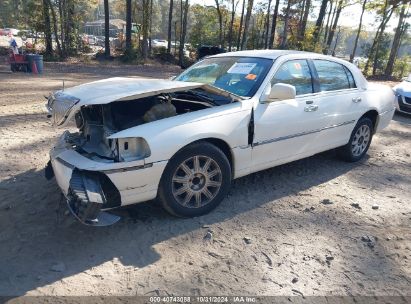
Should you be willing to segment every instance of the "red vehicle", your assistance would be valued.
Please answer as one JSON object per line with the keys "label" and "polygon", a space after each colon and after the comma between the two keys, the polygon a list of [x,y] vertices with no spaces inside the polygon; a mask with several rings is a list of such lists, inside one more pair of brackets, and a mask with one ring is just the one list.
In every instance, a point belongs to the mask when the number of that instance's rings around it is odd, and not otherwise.
{"label": "red vehicle", "polygon": [[25,55],[10,53],[9,58],[10,67],[12,72],[22,71],[23,72],[28,72],[29,68],[27,59]]}

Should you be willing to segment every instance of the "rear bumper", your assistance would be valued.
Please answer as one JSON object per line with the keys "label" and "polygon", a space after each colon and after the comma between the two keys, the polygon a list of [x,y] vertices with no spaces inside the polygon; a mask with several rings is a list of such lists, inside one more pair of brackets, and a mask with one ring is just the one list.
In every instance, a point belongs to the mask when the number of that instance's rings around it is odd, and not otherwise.
{"label": "rear bumper", "polygon": [[74,150],[66,144],[64,134],[57,144],[50,152],[50,163],[51,167],[46,168],[46,175],[50,176],[54,174],[58,185],[66,198],[69,209],[73,215],[83,223],[89,225],[99,226],[112,224],[118,221],[119,217],[102,212],[117,207],[146,201],[156,197],[159,182],[167,161],[145,164],[142,160],[138,165],[136,162],[122,163],[102,163],[86,158]]}

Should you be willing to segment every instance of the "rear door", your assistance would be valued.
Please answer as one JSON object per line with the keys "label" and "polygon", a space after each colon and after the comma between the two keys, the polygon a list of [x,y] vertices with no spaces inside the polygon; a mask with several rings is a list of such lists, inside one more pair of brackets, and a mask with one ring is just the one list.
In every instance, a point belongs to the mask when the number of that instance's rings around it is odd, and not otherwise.
{"label": "rear door", "polygon": [[359,117],[365,112],[365,105],[362,101],[363,95],[363,91],[357,87],[353,76],[347,67],[339,63],[330,60],[318,59],[310,61],[313,68],[314,75],[318,84],[317,88],[318,92],[317,104],[320,110],[323,114],[323,124],[322,129],[317,138],[318,142],[317,151],[329,149],[346,144],[348,141],[354,126]]}

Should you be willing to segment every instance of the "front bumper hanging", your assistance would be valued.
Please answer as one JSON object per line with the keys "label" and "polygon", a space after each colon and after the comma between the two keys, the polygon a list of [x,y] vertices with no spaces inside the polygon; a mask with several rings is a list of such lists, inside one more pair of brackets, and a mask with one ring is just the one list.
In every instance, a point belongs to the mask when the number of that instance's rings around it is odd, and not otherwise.
{"label": "front bumper hanging", "polygon": [[70,188],[67,197],[67,204],[69,209],[78,220],[84,224],[94,226],[106,226],[111,225],[119,221],[121,217],[102,211],[101,210],[107,202],[98,177],[91,172],[83,172],[78,170],[74,170],[70,182]]}
{"label": "front bumper hanging", "polygon": [[[66,200],[68,208],[75,218],[85,225],[96,226],[108,226],[114,224],[120,220],[120,217],[100,210],[107,205],[107,201],[101,186],[100,180],[98,175],[91,172],[76,170],[74,169],[71,177],[69,190],[66,196]],[[55,176],[51,162],[49,161],[45,169],[45,177],[49,180]]]}

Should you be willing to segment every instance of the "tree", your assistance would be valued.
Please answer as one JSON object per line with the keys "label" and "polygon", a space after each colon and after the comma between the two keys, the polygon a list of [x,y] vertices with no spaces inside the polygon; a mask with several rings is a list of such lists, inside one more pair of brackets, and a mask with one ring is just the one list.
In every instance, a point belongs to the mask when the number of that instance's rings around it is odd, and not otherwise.
{"label": "tree", "polygon": [[344,7],[343,5],[344,1],[345,0],[339,0],[339,1],[336,7],[336,11],[331,29],[328,35],[326,46],[324,47],[323,52],[324,54],[328,54],[328,52],[330,48],[332,42],[338,25],[339,18]]}
{"label": "tree", "polygon": [[53,23],[53,31],[57,46],[58,53],[60,58],[64,57],[63,56],[60,41],[58,34],[58,31],[57,18],[54,6],[51,2],[51,0],[48,0],[48,3],[50,7]]}
{"label": "tree", "polygon": [[245,17],[244,27],[244,31],[241,44],[241,49],[247,48],[248,32],[249,25],[251,17],[251,15],[253,7],[253,0],[248,0],[246,16]]}
{"label": "tree", "polygon": [[[315,25],[315,29],[313,35],[314,44],[317,44],[319,37],[320,32],[326,12],[327,5],[329,1],[330,0],[322,0],[322,1],[318,17]],[[339,0],[341,1],[343,0]]]}
{"label": "tree", "polygon": [[401,11],[400,10],[399,18],[392,45],[387,65],[385,71],[385,75],[387,76],[391,76],[393,72],[395,62],[401,42],[401,39],[404,33],[407,26],[406,22],[405,21],[407,17],[408,13],[409,5],[402,4]]}
{"label": "tree", "polygon": [[269,38],[269,34],[270,16],[271,4],[272,0],[268,0],[268,4],[266,18],[265,29],[265,33],[264,48],[267,49],[268,47]]}
{"label": "tree", "polygon": [[241,45],[242,31],[244,18],[245,6],[246,1],[244,0],[243,0],[242,7],[242,11],[240,20],[240,24],[239,29],[237,43],[237,50],[239,50]]}
{"label": "tree", "polygon": [[220,47],[224,48],[223,35],[223,19],[221,10],[219,0],[215,0],[217,13],[218,17],[219,27],[219,41]]}
{"label": "tree", "polygon": [[390,19],[392,15],[394,10],[397,6],[399,2],[390,2],[390,0],[380,0],[372,3],[372,8],[375,9],[380,17],[380,23],[377,30],[372,44],[368,52],[368,59],[364,69],[364,73],[367,74],[369,70],[371,63],[373,63],[373,70],[372,74],[375,75],[377,66],[378,58],[378,48],[383,38],[386,26]]}
{"label": "tree", "polygon": [[142,21],[142,31],[143,37],[142,44],[142,56],[145,61],[148,57],[148,41],[149,22],[150,18],[149,14],[150,10],[150,0],[142,0],[142,14],[143,12]]}
{"label": "tree", "polygon": [[233,29],[235,17],[236,9],[238,5],[239,1],[232,0],[231,15],[229,30],[228,44],[229,46],[229,52],[231,52],[232,48],[233,33]]}
{"label": "tree", "polygon": [[172,26],[173,8],[173,0],[170,0],[169,12],[168,23],[168,38],[167,53],[170,54],[171,54],[171,49],[172,31]]}
{"label": "tree", "polygon": [[362,7],[362,9],[360,17],[359,25],[356,36],[354,44],[353,50],[350,56],[350,62],[352,63],[357,49],[358,43],[362,28],[363,16],[366,8],[367,0],[363,0]]}
{"label": "tree", "polygon": [[108,58],[110,57],[110,48],[109,31],[110,25],[109,6],[109,2],[108,0],[104,0],[104,11],[105,21],[104,25],[105,41],[105,57]]}
{"label": "tree", "polygon": [[281,49],[286,49],[288,45],[288,38],[287,34],[288,32],[289,18],[290,14],[291,0],[287,0],[287,5],[284,16],[284,26],[283,33],[280,46]]}
{"label": "tree", "polygon": [[280,0],[276,0],[276,1],[273,14],[271,30],[271,34],[270,36],[268,48],[271,49],[273,48],[274,44],[275,35],[277,23],[278,14],[279,8]]}
{"label": "tree", "polygon": [[179,48],[179,64],[183,69],[184,67],[184,51],[185,41],[187,29],[187,18],[189,7],[189,1],[187,0],[185,0],[183,11],[183,16],[182,21],[183,19],[182,25],[181,36]]}
{"label": "tree", "polygon": [[132,24],[132,9],[131,0],[126,0],[126,34],[125,32],[126,50],[128,52],[130,52],[132,48],[131,34]]}
{"label": "tree", "polygon": [[45,51],[45,55],[48,56],[52,56],[53,51],[52,44],[51,29],[50,12],[50,8],[49,1],[47,0],[43,0],[43,10],[44,24],[45,44],[46,48]]}
{"label": "tree", "polygon": [[306,0],[302,10],[303,12],[302,16],[301,21],[299,24],[297,36],[297,40],[300,41],[304,40],[306,28],[307,23],[309,14],[311,7],[311,0]]}

